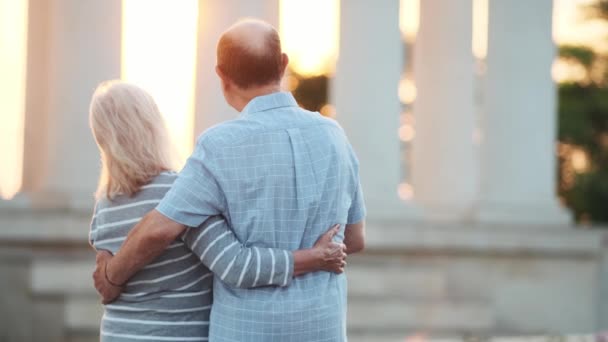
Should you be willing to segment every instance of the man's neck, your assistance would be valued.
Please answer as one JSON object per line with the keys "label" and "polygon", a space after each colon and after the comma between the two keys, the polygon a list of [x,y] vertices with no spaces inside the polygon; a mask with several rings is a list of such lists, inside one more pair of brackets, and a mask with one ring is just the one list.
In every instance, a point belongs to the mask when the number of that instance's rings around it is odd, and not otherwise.
{"label": "man's neck", "polygon": [[243,110],[248,103],[255,98],[261,96],[269,95],[275,93],[280,92],[281,90],[280,84],[273,84],[259,87],[254,87],[241,91],[238,95],[238,100],[240,109],[236,108],[239,112]]}

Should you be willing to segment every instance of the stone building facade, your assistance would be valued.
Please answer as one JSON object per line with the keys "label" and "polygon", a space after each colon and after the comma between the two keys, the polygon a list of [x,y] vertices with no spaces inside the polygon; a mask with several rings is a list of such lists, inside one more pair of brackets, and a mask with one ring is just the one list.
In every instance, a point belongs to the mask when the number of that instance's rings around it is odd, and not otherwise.
{"label": "stone building facade", "polygon": [[[417,129],[410,166],[414,197],[406,202],[397,197],[401,165],[398,129],[401,104],[396,90],[403,68],[404,54],[399,27],[399,0],[341,0],[340,56],[330,91],[339,122],[343,125],[359,156],[368,212],[368,246],[366,252],[349,259],[349,330],[353,341],[403,341],[407,336],[438,337],[442,336],[589,333],[608,328],[608,263],[605,233],[600,229],[573,226],[569,212],[561,207],[556,196],[555,136],[556,128],[556,94],[550,71],[556,52],[551,36],[552,0],[490,0],[487,66],[481,89],[485,97],[482,120],[476,120],[474,94],[474,60],[471,52],[472,0],[421,0],[420,27],[412,56],[418,94],[413,109]],[[24,172],[22,191],[13,200],[0,202],[0,341],[96,341],[100,308],[91,281],[94,256],[86,240],[100,158],[88,128],[87,109],[92,90],[100,81],[120,77],[121,0],[30,0],[29,13]],[[224,102],[213,68],[215,43],[220,33],[238,18],[251,15],[278,24],[278,0],[208,0],[200,7],[195,119],[195,134],[235,115]]]}

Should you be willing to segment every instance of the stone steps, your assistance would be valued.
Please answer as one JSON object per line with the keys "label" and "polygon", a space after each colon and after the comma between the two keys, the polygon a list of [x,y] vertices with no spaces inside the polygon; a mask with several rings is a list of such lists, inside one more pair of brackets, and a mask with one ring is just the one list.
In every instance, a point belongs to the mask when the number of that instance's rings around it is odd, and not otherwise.
{"label": "stone steps", "polygon": [[[492,311],[485,301],[477,299],[461,300],[455,301],[448,296],[445,274],[439,271],[396,263],[392,263],[388,257],[370,257],[350,262],[348,271],[349,285],[348,329],[351,340],[356,342],[371,341],[378,342],[403,341],[405,337],[414,335],[421,332],[431,333],[435,336],[448,336],[489,331],[495,322]],[[87,340],[97,335],[102,309],[92,283],[91,274],[94,262],[93,258],[84,260],[40,260],[33,263],[31,269],[31,290],[34,295],[49,296],[57,296],[63,299],[65,328],[69,335],[79,340]]]}
{"label": "stone steps", "polygon": [[31,273],[31,289],[34,294],[49,295],[91,296],[96,296],[97,294],[93,286],[92,273],[94,269],[95,262],[92,258],[87,260],[77,261],[53,260],[46,260],[36,261],[32,264]]}
{"label": "stone steps", "polygon": [[386,336],[370,335],[361,334],[357,335],[349,334],[348,337],[348,342],[409,342],[407,336],[403,335],[390,335],[390,334]]}
{"label": "stone steps", "polygon": [[30,288],[34,297],[51,297],[63,303],[63,327],[66,342],[86,342],[99,340],[99,325],[103,311],[99,298],[93,286],[92,275],[94,264],[94,258],[76,261],[62,260],[37,260],[32,263],[30,274]]}
{"label": "stone steps", "polygon": [[[422,332],[435,336],[458,336],[485,333],[493,328],[494,320],[492,312],[487,305],[482,304],[441,302],[433,305],[425,301],[418,303],[385,300],[375,301],[351,299],[349,304],[348,323],[349,337],[364,339],[370,335],[378,339],[373,341],[393,340],[417,334]],[[101,317],[103,311],[96,298],[67,298],[65,305],[65,322],[67,331],[82,335],[97,334]]]}
{"label": "stone steps", "polygon": [[65,302],[65,325],[69,332],[76,332],[80,334],[85,335],[92,333],[98,334],[100,321],[103,314],[103,308],[98,298],[78,298],[68,297]]}
{"label": "stone steps", "polygon": [[402,265],[381,264],[377,265],[369,264],[350,264],[347,271],[348,283],[348,292],[350,297],[387,297],[392,298],[396,297],[403,298],[430,299],[445,298],[447,295],[445,277],[441,272],[433,271],[428,269],[403,267]]}
{"label": "stone steps", "polygon": [[420,263],[398,255],[366,253],[349,257],[348,275],[348,325],[349,337],[354,341],[400,341],[421,336],[459,336],[475,333],[485,333],[493,328],[495,324],[493,310],[483,293],[451,293],[454,284],[448,284],[448,272],[440,267],[436,267],[430,262]]}
{"label": "stone steps", "polygon": [[393,336],[400,336],[404,337],[423,333],[427,335],[438,336],[458,336],[483,333],[491,331],[495,324],[495,318],[491,307],[487,302],[459,301],[444,299],[432,301],[427,300],[413,301],[407,299],[391,298],[359,298],[350,296],[348,307],[348,326],[349,336],[372,335],[376,337]]}

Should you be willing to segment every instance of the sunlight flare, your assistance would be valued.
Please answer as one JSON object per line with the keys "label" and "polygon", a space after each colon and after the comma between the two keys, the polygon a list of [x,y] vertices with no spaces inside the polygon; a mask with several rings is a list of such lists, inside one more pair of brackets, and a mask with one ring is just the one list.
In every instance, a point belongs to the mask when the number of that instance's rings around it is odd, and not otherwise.
{"label": "sunlight flare", "polygon": [[608,53],[608,42],[605,38],[608,33],[608,26],[603,20],[589,20],[584,10],[585,7],[593,4],[596,0],[554,0],[553,27],[553,39],[559,45],[563,44],[592,46],[594,50],[604,53]]}
{"label": "sunlight flare", "polygon": [[137,84],[149,91],[156,100],[164,117],[181,163],[191,153],[193,146],[194,106],[194,95],[196,67],[196,56],[198,17],[198,0],[123,0],[122,67],[122,79]]}
{"label": "sunlight flare", "polygon": [[24,130],[27,53],[27,22],[28,0],[0,0],[0,76],[0,126],[0,197],[7,199],[15,195],[21,187],[23,166]]}
{"label": "sunlight flare", "polygon": [[414,195],[414,189],[412,185],[408,183],[402,183],[398,185],[398,190],[397,190],[399,198],[406,201],[413,199]]}
{"label": "sunlight flare", "polygon": [[280,0],[280,30],[283,49],[288,55],[290,59],[290,68],[300,75],[308,77],[332,74],[335,69],[336,62],[338,57],[340,0]]}
{"label": "sunlight flare", "polygon": [[488,31],[489,5],[488,0],[473,0],[473,42],[472,49],[474,56],[478,59],[485,59],[487,54],[488,44]]}
{"label": "sunlight flare", "polygon": [[400,101],[404,104],[411,104],[415,101],[417,94],[417,88],[414,80],[410,77],[405,77],[400,80],[398,89],[398,93]]}
{"label": "sunlight flare", "polygon": [[399,23],[400,29],[405,40],[410,43],[414,41],[418,31],[419,23],[420,0],[400,0],[400,18]]}

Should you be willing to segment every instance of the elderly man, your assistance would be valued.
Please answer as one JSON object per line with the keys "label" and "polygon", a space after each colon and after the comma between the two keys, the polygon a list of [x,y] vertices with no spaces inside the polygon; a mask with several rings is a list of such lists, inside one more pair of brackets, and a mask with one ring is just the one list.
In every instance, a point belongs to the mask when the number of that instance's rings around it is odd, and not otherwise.
{"label": "elderly man", "polygon": [[[136,226],[120,251],[112,258],[99,258],[96,274],[96,286],[106,301],[115,297],[120,290],[107,283],[121,284],[156,256],[188,226],[197,227],[210,216],[221,214],[229,221],[239,239],[247,246],[263,246],[293,250],[309,247],[335,222],[343,225],[336,238],[344,243],[348,254],[363,250],[365,209],[358,174],[358,161],[342,129],[335,121],[299,108],[291,94],[280,91],[280,82],[288,63],[288,57],[282,52],[278,32],[267,23],[255,20],[244,20],[238,22],[223,34],[218,44],[216,73],[220,77],[225,100],[241,114],[238,118],[213,127],[200,136],[194,152],[171,189],[159,205]],[[344,275],[325,272],[316,272],[294,279],[289,288],[265,287],[254,289],[237,289],[216,279],[214,285],[214,302],[211,314],[210,341],[346,341],[346,279]],[[269,279],[258,279],[262,283]]]}

